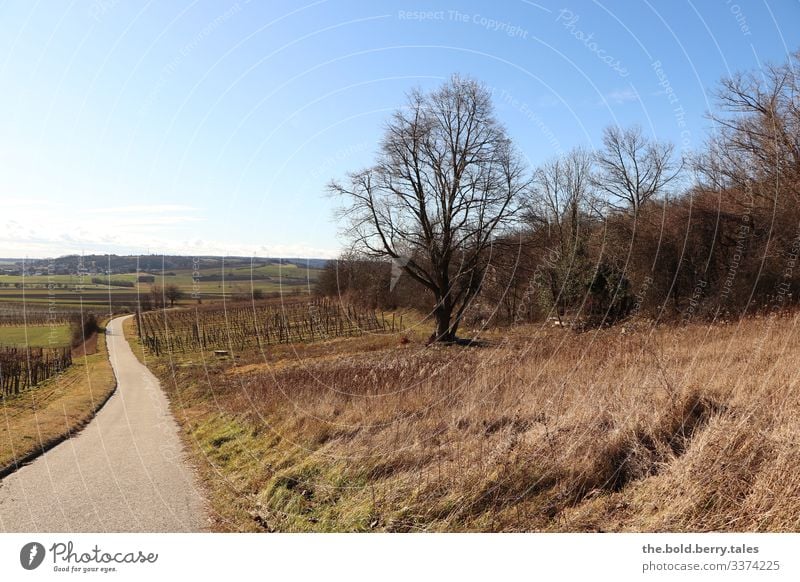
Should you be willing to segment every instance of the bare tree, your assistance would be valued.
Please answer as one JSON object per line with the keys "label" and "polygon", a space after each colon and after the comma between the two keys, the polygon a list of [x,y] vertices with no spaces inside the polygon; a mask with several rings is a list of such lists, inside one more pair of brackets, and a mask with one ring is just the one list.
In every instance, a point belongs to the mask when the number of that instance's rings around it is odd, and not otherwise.
{"label": "bare tree", "polygon": [[800,51],[796,51],[783,65],[767,65],[754,72],[736,74],[723,80],[716,94],[720,112],[708,114],[717,127],[708,143],[707,152],[697,158],[696,167],[708,186],[717,190],[738,189],[771,199],[779,194],[790,193],[793,205],[800,194]]}
{"label": "bare tree", "polygon": [[178,286],[174,284],[168,284],[164,289],[164,295],[170,302],[170,306],[174,306],[175,301],[183,298],[184,294],[182,290]]}
{"label": "bare tree", "polygon": [[641,207],[655,196],[665,192],[668,185],[677,178],[683,166],[683,162],[674,162],[673,157],[674,145],[647,139],[643,134],[639,126],[623,129],[617,126],[611,126],[604,129],[603,148],[595,156],[598,171],[594,178],[594,183],[600,192],[606,195],[608,206],[618,210],[630,210],[635,216],[639,214]]}
{"label": "bare tree", "polygon": [[155,284],[151,285],[150,294],[152,298],[152,304],[155,309],[162,309],[165,305],[165,298],[164,289],[159,285]]}
{"label": "bare tree", "polygon": [[436,341],[453,341],[465,309],[480,290],[494,237],[510,223],[519,209],[518,199],[528,186],[524,167],[504,129],[494,118],[490,90],[474,80],[453,76],[447,83],[429,94],[416,89],[408,95],[406,107],[396,111],[386,127],[377,162],[373,167],[350,175],[346,184],[332,182],[328,188],[346,200],[343,212],[354,247],[361,252],[390,259],[406,273],[431,291],[435,298]]}
{"label": "bare tree", "polygon": [[581,219],[590,206],[592,190],[591,180],[592,176],[593,158],[592,154],[583,148],[576,148],[564,156],[555,158],[541,165],[534,173],[531,204],[528,213],[528,220],[536,225],[543,225],[554,232],[564,253],[570,244],[574,245],[579,233]]}
{"label": "bare tree", "polygon": [[143,293],[138,296],[139,301],[138,302],[138,309],[142,311],[149,311],[152,309],[153,303],[149,294]]}
{"label": "bare tree", "polygon": [[538,239],[546,241],[545,259],[539,266],[539,272],[544,278],[549,296],[546,297],[547,307],[553,310],[558,319],[573,304],[579,301],[584,294],[590,279],[590,267],[585,259],[585,239],[588,234],[588,213],[591,207],[593,155],[587,150],[578,147],[567,154],[544,163],[535,171],[530,206],[527,218],[534,228],[543,231]]}

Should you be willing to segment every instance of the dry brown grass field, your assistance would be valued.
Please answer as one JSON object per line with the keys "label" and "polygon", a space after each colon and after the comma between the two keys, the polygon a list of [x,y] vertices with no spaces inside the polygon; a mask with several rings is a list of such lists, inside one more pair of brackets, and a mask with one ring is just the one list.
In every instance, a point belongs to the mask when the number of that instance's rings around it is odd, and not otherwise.
{"label": "dry brown grass field", "polygon": [[482,333],[483,347],[424,346],[422,329],[406,344],[396,335],[363,336],[309,344],[276,346],[223,360],[202,353],[159,358],[137,351],[161,377],[210,492],[219,531],[800,531],[800,422],[798,315],[749,319],[726,325],[651,326],[643,323],[583,333],[533,326]]}

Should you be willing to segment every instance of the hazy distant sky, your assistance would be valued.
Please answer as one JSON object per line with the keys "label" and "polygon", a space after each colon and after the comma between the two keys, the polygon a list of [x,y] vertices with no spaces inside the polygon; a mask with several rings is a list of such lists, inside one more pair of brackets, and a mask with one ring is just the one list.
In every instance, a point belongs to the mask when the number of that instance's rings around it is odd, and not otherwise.
{"label": "hazy distant sky", "polygon": [[341,246],[325,183],[371,163],[388,114],[403,103],[405,91],[415,86],[434,87],[455,72],[471,75],[493,87],[498,115],[532,165],[577,145],[597,146],[604,125],[640,123],[649,134],[674,141],[684,152],[702,145],[716,82],[728,73],[782,60],[800,47],[800,4],[796,1],[614,1],[373,2],[332,0],[315,2],[75,0],[71,1],[0,0],[0,256],[39,257],[81,252],[334,256]]}

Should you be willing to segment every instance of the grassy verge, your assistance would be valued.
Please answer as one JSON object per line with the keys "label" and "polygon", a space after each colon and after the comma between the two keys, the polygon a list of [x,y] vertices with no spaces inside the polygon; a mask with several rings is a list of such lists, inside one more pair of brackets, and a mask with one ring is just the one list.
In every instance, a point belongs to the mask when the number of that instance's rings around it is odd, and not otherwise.
{"label": "grassy verge", "polygon": [[409,345],[387,336],[351,338],[315,344],[276,347],[264,353],[245,353],[233,361],[195,353],[145,361],[161,379],[190,450],[196,456],[218,517],[217,530],[232,531],[796,531],[800,524],[800,454],[798,375],[796,364],[800,350],[793,338],[800,318],[749,319],[733,326],[622,327],[576,335],[566,330],[528,327],[487,334],[488,347],[424,347],[416,336]]}
{"label": "grassy verge", "polygon": [[104,334],[99,334],[97,338],[97,353],[75,358],[72,366],[62,373],[17,396],[4,398],[0,404],[0,472],[5,472],[31,455],[35,454],[79,430],[87,423],[115,389],[116,382],[106,349]]}

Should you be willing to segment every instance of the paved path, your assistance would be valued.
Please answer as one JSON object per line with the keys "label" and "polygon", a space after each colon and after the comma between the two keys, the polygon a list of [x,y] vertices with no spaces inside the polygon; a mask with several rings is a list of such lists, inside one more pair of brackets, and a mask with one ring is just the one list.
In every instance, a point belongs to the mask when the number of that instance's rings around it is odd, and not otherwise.
{"label": "paved path", "polygon": [[77,435],[0,481],[0,531],[57,532],[159,532],[202,531],[207,525],[204,502],[191,470],[187,465],[178,434],[178,427],[168,408],[168,402],[155,376],[136,359],[122,333],[122,322],[128,315],[110,322],[107,343],[110,357],[118,382],[117,390],[93,420]]}

